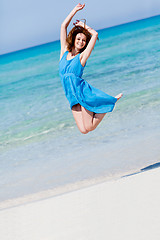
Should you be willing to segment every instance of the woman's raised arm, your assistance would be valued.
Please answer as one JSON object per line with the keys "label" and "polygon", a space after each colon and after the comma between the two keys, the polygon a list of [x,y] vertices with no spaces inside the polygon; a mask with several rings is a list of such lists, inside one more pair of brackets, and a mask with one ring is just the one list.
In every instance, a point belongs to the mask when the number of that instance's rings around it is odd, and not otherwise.
{"label": "woman's raised arm", "polygon": [[69,14],[66,18],[61,25],[60,39],[61,45],[61,47],[60,60],[62,56],[66,50],[67,42],[66,44],[67,32],[67,28],[74,15],[75,15],[77,11],[82,10],[84,8],[85,4],[81,4],[79,3],[78,5],[74,7],[74,8]]}
{"label": "woman's raised arm", "polygon": [[78,20],[77,20],[75,24],[77,26],[79,26],[85,27],[85,29],[89,31],[88,32],[91,34],[91,38],[86,48],[81,54],[81,62],[82,66],[84,66],[92,51],[96,43],[96,41],[98,37],[98,33],[93,29],[85,24],[85,26],[84,25],[84,23]]}

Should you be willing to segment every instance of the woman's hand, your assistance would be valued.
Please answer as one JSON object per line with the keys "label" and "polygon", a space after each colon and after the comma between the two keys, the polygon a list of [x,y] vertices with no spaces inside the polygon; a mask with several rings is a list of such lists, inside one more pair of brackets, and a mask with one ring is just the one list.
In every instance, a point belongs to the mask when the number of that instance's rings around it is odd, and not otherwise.
{"label": "woman's hand", "polygon": [[95,30],[88,26],[86,24],[79,20],[75,20],[77,21],[74,23],[72,23],[76,26],[80,26],[84,28],[93,36],[94,35],[98,37],[98,34]]}
{"label": "woman's hand", "polygon": [[81,4],[79,3],[74,9],[76,12],[83,9],[85,5],[86,4]]}
{"label": "woman's hand", "polygon": [[84,23],[82,21],[76,20],[75,24],[74,22],[73,25],[78,26],[80,26],[84,28]]}

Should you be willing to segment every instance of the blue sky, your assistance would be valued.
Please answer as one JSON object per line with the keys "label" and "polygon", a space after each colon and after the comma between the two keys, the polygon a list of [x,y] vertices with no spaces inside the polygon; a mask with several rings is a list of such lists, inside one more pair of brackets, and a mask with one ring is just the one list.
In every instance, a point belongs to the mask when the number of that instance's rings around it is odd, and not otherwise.
{"label": "blue sky", "polygon": [[[74,6],[80,2],[71,0],[64,1],[46,0],[1,0],[0,27],[0,54],[3,54],[38,45],[53,41],[59,39],[59,32],[61,23]],[[96,29],[100,29],[125,23],[153,16],[160,14],[160,0],[107,0],[99,0],[97,1],[91,0],[81,2],[86,4],[85,9],[77,13],[74,19],[87,18],[87,24]]]}

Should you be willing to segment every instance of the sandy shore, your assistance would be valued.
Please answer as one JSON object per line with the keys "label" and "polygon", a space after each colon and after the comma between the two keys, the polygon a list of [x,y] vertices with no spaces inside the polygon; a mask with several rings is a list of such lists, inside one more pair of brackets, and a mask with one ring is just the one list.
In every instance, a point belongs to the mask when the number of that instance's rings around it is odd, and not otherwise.
{"label": "sandy shore", "polygon": [[132,240],[160,240],[160,169],[158,168],[153,170],[142,172],[142,173],[122,178],[118,180],[99,184],[86,188],[55,197],[7,209],[0,212],[0,238],[4,240],[75,240]]}

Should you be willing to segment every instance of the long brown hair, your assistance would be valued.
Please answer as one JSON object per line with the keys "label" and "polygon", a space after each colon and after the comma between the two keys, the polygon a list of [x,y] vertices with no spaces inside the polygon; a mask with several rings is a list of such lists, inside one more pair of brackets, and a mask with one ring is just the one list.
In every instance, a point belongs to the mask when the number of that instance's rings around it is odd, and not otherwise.
{"label": "long brown hair", "polygon": [[75,39],[77,34],[79,33],[83,33],[86,37],[86,43],[83,49],[80,50],[80,52],[83,52],[84,50],[87,46],[91,38],[91,34],[87,31],[88,30],[80,26],[76,26],[74,27],[73,27],[71,31],[69,33],[66,40],[67,42],[67,49],[70,53],[72,50],[72,49],[74,46]]}

